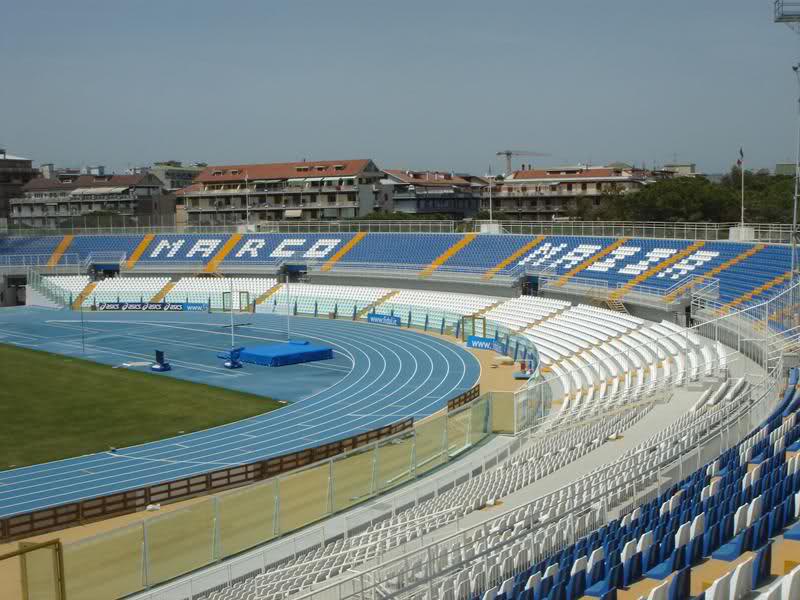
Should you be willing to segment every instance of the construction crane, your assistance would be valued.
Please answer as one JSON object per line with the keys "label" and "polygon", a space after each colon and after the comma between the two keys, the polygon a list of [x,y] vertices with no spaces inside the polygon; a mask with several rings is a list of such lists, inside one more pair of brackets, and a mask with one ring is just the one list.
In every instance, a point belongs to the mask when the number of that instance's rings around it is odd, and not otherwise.
{"label": "construction crane", "polygon": [[512,171],[512,156],[545,157],[552,156],[547,153],[529,151],[511,150],[503,150],[496,153],[497,156],[505,156],[506,160],[506,174],[510,174]]}

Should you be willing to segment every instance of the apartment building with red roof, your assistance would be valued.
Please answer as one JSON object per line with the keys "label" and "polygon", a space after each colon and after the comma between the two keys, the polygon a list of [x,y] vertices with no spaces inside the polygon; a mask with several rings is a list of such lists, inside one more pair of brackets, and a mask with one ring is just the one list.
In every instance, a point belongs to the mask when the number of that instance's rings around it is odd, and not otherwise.
{"label": "apartment building with red roof", "polygon": [[249,223],[255,227],[262,222],[296,219],[309,220],[337,220],[364,216],[379,208],[384,209],[389,198],[382,193],[381,180],[385,174],[369,159],[313,161],[212,166],[207,167],[198,175],[193,184],[177,192],[179,210],[185,211],[188,226]]}
{"label": "apartment building with red roof", "polygon": [[419,171],[388,169],[382,183],[391,202],[393,211],[414,214],[440,214],[459,219],[476,216],[480,208],[481,192],[486,186],[486,182],[473,176],[439,171]]}
{"label": "apartment building with red roof", "polygon": [[[635,191],[655,180],[651,172],[620,163],[606,166],[587,166],[583,165],[535,169],[528,167],[514,172],[504,179],[497,178],[492,188],[492,199],[493,211],[503,213],[520,220],[548,220],[568,217],[578,206],[579,199],[588,198],[594,207],[600,207],[610,193],[627,193]],[[489,197],[488,190],[483,194],[483,208],[488,211]]]}

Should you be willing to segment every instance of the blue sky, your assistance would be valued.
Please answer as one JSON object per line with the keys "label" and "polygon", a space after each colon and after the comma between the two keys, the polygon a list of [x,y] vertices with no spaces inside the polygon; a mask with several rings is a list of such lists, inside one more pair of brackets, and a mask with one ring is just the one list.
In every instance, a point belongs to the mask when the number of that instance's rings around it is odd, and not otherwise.
{"label": "blue sky", "polygon": [[504,168],[495,151],[508,148],[550,152],[539,164],[624,161],[650,165],[673,160],[694,161],[707,173],[728,169],[743,145],[749,166],[767,167],[794,157],[797,84],[789,67],[799,58],[799,36],[772,21],[772,0],[538,0],[493,2],[410,0],[391,2],[374,0],[222,2],[191,1],[0,1],[0,141],[10,152],[61,165],[104,164],[117,170],[165,159],[227,163],[372,157],[385,168],[431,168],[479,173]]}

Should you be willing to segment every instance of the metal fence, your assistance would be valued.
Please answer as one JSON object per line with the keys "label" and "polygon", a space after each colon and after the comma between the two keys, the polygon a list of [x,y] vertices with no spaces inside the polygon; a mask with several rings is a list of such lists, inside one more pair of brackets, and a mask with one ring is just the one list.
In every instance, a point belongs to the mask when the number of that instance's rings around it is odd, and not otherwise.
{"label": "metal fence", "polygon": [[[17,228],[8,224],[0,233],[12,236],[34,236],[76,234],[130,234],[207,233],[211,234],[242,233],[326,233],[366,232],[401,233],[452,233],[489,231],[509,234],[652,238],[657,239],[681,239],[715,241],[729,240],[731,229],[739,227],[740,223],[585,221],[513,221],[399,220],[295,221],[254,221],[250,223],[224,215],[207,224],[199,225],[177,224],[173,216],[135,216],[122,218],[114,215],[88,215],[60,221],[58,228]],[[748,223],[744,226],[752,231],[754,241],[768,243],[787,244],[791,242],[792,225],[779,223]]]}
{"label": "metal fence", "polygon": [[[589,236],[598,237],[624,237],[658,239],[672,239],[714,241],[730,240],[730,230],[740,227],[741,223],[641,222],[567,221],[533,222],[497,221],[502,232],[511,234]],[[780,223],[746,223],[744,227],[752,230],[753,241],[768,243],[790,244],[792,225]],[[473,226],[479,231],[482,223],[489,223],[485,221],[476,221]]]}
{"label": "metal fence", "polygon": [[[64,546],[64,573],[68,597],[114,598],[131,594],[232,556],[323,519],[422,476],[456,459],[490,435],[491,405],[489,398],[484,396],[458,409],[439,413],[416,424],[413,429],[265,481],[203,499],[188,507],[147,519],[137,524]],[[368,518],[353,515],[343,535],[356,535]],[[320,532],[308,535],[307,546],[319,545]],[[307,545],[294,539],[291,553],[304,550]]]}

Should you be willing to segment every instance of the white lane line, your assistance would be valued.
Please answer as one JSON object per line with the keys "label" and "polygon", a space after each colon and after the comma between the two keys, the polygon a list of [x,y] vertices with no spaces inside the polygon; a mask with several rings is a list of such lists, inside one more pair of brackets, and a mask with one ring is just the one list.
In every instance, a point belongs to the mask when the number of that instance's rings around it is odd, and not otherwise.
{"label": "white lane line", "polygon": [[[188,461],[184,460],[179,462],[188,463],[193,463],[197,462],[201,464],[210,464],[207,459],[201,462],[199,461]],[[380,346],[389,350],[399,359],[399,357],[393,350],[389,349],[387,345],[381,344],[377,344]],[[443,357],[443,355],[438,348],[434,348],[435,353]],[[166,459],[157,459],[158,462],[176,462],[174,461],[170,461]],[[457,354],[451,349],[449,344],[447,344],[449,350],[448,354],[452,353]],[[393,339],[388,343],[392,343],[393,345],[400,346],[400,344],[397,344]],[[370,345],[367,347],[375,353],[375,348]],[[460,380],[466,376],[466,372],[462,372]],[[381,418],[385,418],[388,416],[384,414],[380,414],[379,417]],[[429,346],[437,346],[440,344],[423,344]],[[446,378],[445,376],[439,385],[443,385]],[[366,355],[366,352],[365,352],[359,348],[359,350],[361,353]],[[463,365],[464,361],[463,358],[459,356],[459,357]],[[403,345],[403,351],[408,352],[407,347],[406,349]],[[433,366],[432,361],[430,361],[430,356],[428,356],[429,361],[431,362],[431,366]],[[448,373],[450,368],[448,363]],[[331,406],[326,407],[330,410]],[[416,389],[420,389],[418,385]],[[369,404],[373,405],[376,403],[371,403]],[[314,439],[312,438],[305,438],[308,439]],[[226,464],[232,464],[230,463],[223,463]],[[126,323],[130,323],[127,320]],[[314,412],[319,412],[318,410]],[[372,414],[377,414],[376,412]],[[237,462],[233,464],[238,464]],[[380,356],[380,353],[377,354]],[[416,358],[413,359],[416,361]],[[369,370],[366,371],[369,373]],[[430,374],[429,376],[428,378],[430,378]],[[385,364],[384,369],[385,371]],[[404,416],[406,415],[401,415]],[[332,428],[327,428],[330,429]]]}

